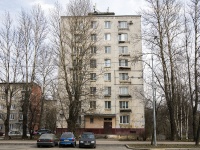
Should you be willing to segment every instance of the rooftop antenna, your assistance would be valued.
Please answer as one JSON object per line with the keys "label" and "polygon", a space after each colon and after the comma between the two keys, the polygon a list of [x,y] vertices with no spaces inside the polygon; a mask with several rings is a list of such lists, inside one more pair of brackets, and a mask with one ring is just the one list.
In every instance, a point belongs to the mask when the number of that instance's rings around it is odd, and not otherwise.
{"label": "rooftop antenna", "polygon": [[96,11],[96,2],[94,6],[93,7],[95,13]]}
{"label": "rooftop antenna", "polygon": [[109,6],[107,9],[107,12],[109,12]]}

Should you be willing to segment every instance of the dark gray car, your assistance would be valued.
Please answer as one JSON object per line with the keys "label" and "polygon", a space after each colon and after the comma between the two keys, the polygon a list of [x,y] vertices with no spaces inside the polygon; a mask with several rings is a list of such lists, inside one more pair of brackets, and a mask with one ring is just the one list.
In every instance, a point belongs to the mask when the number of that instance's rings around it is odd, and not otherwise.
{"label": "dark gray car", "polygon": [[86,147],[96,148],[96,141],[95,136],[93,132],[83,132],[79,140],[79,148]]}
{"label": "dark gray car", "polygon": [[37,141],[37,147],[44,146],[49,146],[53,147],[57,145],[58,145],[58,143],[59,139],[57,138],[55,134],[47,133],[46,134],[42,134]]}

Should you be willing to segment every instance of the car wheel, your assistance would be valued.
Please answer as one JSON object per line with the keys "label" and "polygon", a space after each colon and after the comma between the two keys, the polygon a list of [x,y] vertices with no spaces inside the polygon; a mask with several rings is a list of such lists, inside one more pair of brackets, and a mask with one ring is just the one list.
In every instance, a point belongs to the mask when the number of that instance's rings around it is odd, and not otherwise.
{"label": "car wheel", "polygon": [[37,145],[38,148],[41,146]]}
{"label": "car wheel", "polygon": [[60,145],[59,143],[59,147],[63,147]]}
{"label": "car wheel", "polygon": [[9,139],[11,139],[11,136],[9,136]]}
{"label": "car wheel", "polygon": [[52,147],[55,147],[55,143],[54,144],[53,142]]}

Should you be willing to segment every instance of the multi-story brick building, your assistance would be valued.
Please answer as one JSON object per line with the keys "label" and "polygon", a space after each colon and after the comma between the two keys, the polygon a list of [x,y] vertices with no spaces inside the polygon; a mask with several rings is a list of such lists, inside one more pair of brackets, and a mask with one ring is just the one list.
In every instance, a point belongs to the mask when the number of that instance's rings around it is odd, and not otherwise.
{"label": "multi-story brick building", "polygon": [[[118,16],[110,12],[103,13],[95,12],[88,14],[95,17],[91,24],[91,28],[96,28],[97,23],[100,31],[91,35],[91,40],[97,40],[97,45],[99,45],[98,55],[94,55],[90,62],[90,80],[86,83],[90,85],[90,93],[92,97],[100,88],[103,92],[89,102],[90,111],[84,113],[80,116],[81,124],[81,128],[88,131],[92,131],[96,133],[113,134],[125,134],[134,133],[139,134],[143,133],[145,124],[144,112],[143,89],[143,70],[142,61],[136,58],[141,58],[142,51],[141,30],[141,16],[135,15],[120,15]],[[60,122],[56,124],[58,128],[67,128],[66,124],[64,125],[65,120],[61,119],[62,112],[57,119],[62,121],[62,126]],[[64,21],[68,19],[67,15],[60,18]],[[100,70],[102,74],[99,74]]]}
{"label": "multi-story brick building", "polygon": [[[22,131],[23,114],[22,111],[22,105],[24,97],[26,83],[9,83],[10,85],[10,89],[11,89],[13,93],[11,97],[10,119],[9,122],[9,130],[11,131],[13,130]],[[29,86],[31,89],[31,93],[29,101],[30,101],[29,106],[27,106],[29,110],[28,117],[28,122],[27,126],[31,125],[30,124],[30,120],[32,119],[32,126],[33,126],[35,130],[37,130],[39,126],[40,110],[41,90],[40,86],[34,83],[35,84],[29,84]],[[6,86],[8,85],[5,83],[0,83],[0,131],[4,132],[5,130],[4,122],[5,116],[7,112],[6,107],[5,87]],[[10,97],[10,92],[9,95]],[[31,112],[30,110],[31,108]]]}

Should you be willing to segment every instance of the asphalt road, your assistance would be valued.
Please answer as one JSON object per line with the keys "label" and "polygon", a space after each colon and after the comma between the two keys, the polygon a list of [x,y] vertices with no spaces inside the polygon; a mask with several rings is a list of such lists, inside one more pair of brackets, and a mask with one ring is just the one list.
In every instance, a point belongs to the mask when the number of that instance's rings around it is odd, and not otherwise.
{"label": "asphalt road", "polygon": [[[65,147],[59,148],[58,146],[54,147],[45,147],[37,148],[37,146],[35,145],[0,145],[0,150],[37,150],[35,149],[40,150],[91,150],[94,148],[81,148],[75,147],[77,148],[69,147]],[[116,146],[110,145],[97,145],[96,149],[94,150],[127,150],[127,148],[125,146],[121,145],[114,145]]]}

